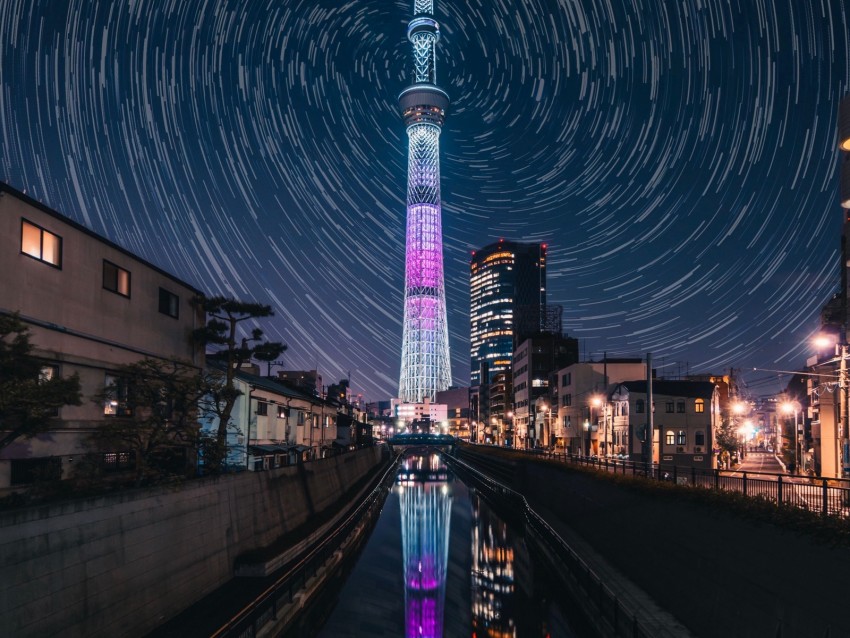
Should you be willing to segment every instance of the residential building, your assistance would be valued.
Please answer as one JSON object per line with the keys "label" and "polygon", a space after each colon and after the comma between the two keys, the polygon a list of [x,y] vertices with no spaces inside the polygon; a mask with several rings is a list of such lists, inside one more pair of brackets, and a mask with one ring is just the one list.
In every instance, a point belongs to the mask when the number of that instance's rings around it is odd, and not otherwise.
{"label": "residential building", "polygon": [[453,387],[448,390],[437,392],[436,397],[436,403],[446,405],[446,420],[448,424],[448,433],[459,438],[468,439],[470,435],[470,388],[466,387]]}
{"label": "residential building", "polygon": [[[260,376],[256,367],[237,370],[233,382],[239,393],[233,409],[227,440],[228,451],[226,464],[231,469],[263,470],[326,456],[333,451],[335,441],[340,440],[339,444],[347,448],[354,438],[350,431],[353,419],[349,416],[342,425],[343,432],[348,427],[349,433],[340,437],[339,406],[309,393],[301,391],[267,377]],[[202,416],[202,428],[209,433],[217,432],[219,420],[213,413]]]}
{"label": "residential building", "polygon": [[278,379],[282,382],[296,389],[318,396],[322,395],[324,386],[322,377],[317,370],[282,370],[277,372]]}
{"label": "residential building", "polygon": [[[553,375],[554,399],[552,403],[553,417],[553,432],[556,447],[567,449],[575,454],[592,455],[618,454],[627,443],[622,430],[615,431],[612,423],[611,406],[606,403],[607,390],[610,385],[630,380],[646,378],[646,362],[639,358],[606,358],[602,360],[575,363],[560,369]],[[606,423],[612,427],[604,427]]]}
{"label": "residential building", "polygon": [[[200,290],[54,210],[0,182],[0,273],[0,313],[18,313],[29,328],[35,354],[44,360],[45,374],[80,375],[83,405],[61,407],[49,431],[33,438],[19,438],[0,451],[0,490],[26,484],[45,469],[66,478],[72,474],[74,463],[89,451],[89,437],[105,420],[126,415],[132,408],[119,400],[100,405],[90,400],[116,379],[116,371],[122,366],[148,357],[165,361],[182,361],[202,370],[205,364],[204,348],[193,341],[192,331],[205,325],[203,310],[191,303]],[[125,450],[103,453],[100,459],[105,469],[116,468],[128,457]]]}
{"label": "residential building", "polygon": [[548,398],[550,393],[550,375],[555,371],[578,361],[578,340],[559,334],[539,333],[521,342],[513,354],[512,364],[513,376],[513,424],[516,447],[553,447],[554,443],[551,427],[551,412],[547,409],[544,417],[541,413],[544,403],[537,400],[543,397]]}
{"label": "residential building", "polygon": [[490,424],[489,442],[498,445],[513,446],[512,426],[513,410],[513,392],[512,373],[508,370],[497,374],[493,376],[489,391],[489,418],[487,422]]}
{"label": "residential building", "polygon": [[614,384],[607,393],[612,429],[614,436],[612,443],[616,450],[621,451],[635,461],[643,461],[643,449],[645,438],[648,410],[654,408],[653,423],[654,442],[653,449],[654,455],[653,462],[679,466],[709,469],[716,467],[716,461],[713,453],[714,435],[719,419],[719,399],[717,387],[712,382],[653,380],[653,407],[647,405],[647,381],[643,379]]}
{"label": "residential building", "polygon": [[[546,316],[546,244],[522,243],[500,240],[475,252],[470,263],[470,299],[471,385],[489,384],[493,376],[509,370],[513,351],[518,343],[543,330]],[[482,378],[481,363],[487,363],[487,379]]]}

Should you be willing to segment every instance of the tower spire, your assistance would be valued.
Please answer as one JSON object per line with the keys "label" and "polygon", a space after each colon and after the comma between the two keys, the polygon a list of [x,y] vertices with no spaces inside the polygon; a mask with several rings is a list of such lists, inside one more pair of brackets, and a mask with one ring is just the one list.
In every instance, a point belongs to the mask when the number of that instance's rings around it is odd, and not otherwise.
{"label": "tower spire", "polygon": [[399,102],[409,138],[407,196],[407,221],[403,334],[399,397],[403,402],[420,403],[426,398],[434,399],[436,392],[447,389],[451,383],[442,245],[439,155],[439,137],[449,103],[449,96],[436,85],[436,44],[440,36],[438,23],[433,18],[433,0],[414,0],[414,17],[408,25],[407,36],[413,47],[414,67],[414,83],[400,93]]}

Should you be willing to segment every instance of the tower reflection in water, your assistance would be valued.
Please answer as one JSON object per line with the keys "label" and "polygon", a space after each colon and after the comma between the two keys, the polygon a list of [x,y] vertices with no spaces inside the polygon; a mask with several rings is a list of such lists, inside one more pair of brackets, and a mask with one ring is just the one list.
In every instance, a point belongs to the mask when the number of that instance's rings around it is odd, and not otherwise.
{"label": "tower reflection in water", "polygon": [[450,518],[452,498],[449,486],[449,471],[436,454],[409,457],[404,460],[397,479],[400,503],[405,586],[405,621],[407,638],[440,638],[443,634],[443,617],[449,544]]}

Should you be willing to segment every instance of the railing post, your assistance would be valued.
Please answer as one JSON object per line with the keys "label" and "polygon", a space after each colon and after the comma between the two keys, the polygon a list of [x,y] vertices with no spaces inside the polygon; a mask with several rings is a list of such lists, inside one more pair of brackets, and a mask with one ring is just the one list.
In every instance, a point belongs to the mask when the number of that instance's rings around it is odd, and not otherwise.
{"label": "railing post", "polygon": [[782,488],[783,484],[782,475],[777,476],[777,505],[781,507],[783,500]]}
{"label": "railing post", "polygon": [[691,466],[691,484],[692,486],[696,486],[696,470],[695,466]]}
{"label": "railing post", "polygon": [[719,474],[720,470],[716,467],[714,470],[714,487],[715,491],[719,491]]}
{"label": "railing post", "polygon": [[825,519],[828,515],[828,486],[827,481],[824,477],[822,480],[822,515]]}
{"label": "railing post", "polygon": [[[677,475],[678,466],[674,464],[673,469],[673,480],[674,484],[678,484]],[[661,474],[660,469],[659,467],[659,474]]]}
{"label": "railing post", "polygon": [[748,473],[744,472],[742,473],[743,477],[743,494],[746,496],[748,494],[747,487],[747,474]]}

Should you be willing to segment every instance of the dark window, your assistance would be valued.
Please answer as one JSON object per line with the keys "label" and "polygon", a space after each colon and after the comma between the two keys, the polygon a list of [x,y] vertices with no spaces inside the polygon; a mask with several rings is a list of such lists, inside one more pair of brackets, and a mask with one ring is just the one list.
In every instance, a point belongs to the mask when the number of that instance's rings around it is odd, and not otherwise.
{"label": "dark window", "polygon": [[159,287],[159,312],[174,318],[179,318],[179,296]]}
{"label": "dark window", "polygon": [[636,413],[640,414],[644,413],[645,409],[645,404],[644,400],[640,399],[636,401]]}
{"label": "dark window", "polygon": [[108,261],[104,260],[103,265],[103,287],[108,290],[129,298],[130,296],[130,272]]}
{"label": "dark window", "polygon": [[278,418],[288,418],[288,410],[286,407],[282,406],[278,406],[277,414]]}
{"label": "dark window", "polygon": [[685,430],[679,430],[677,434],[676,445],[683,446],[687,444],[687,435]]}
{"label": "dark window", "polygon": [[566,407],[571,406],[572,403],[571,398],[571,394],[566,394],[562,396],[562,405]]}
{"label": "dark window", "polygon": [[696,446],[705,446],[705,434],[701,431],[696,431],[694,438],[694,442]]}
{"label": "dark window", "polygon": [[19,485],[28,484],[43,481],[57,480],[61,478],[61,459],[56,457],[45,457],[43,458],[21,459],[15,459],[11,460],[10,467],[11,472],[10,481],[11,485]]}
{"label": "dark window", "polygon": [[21,253],[61,269],[62,257],[62,238],[28,221],[22,219],[21,242]]}
{"label": "dark window", "polygon": [[571,385],[571,373],[566,373],[562,375],[562,386],[567,386]]}
{"label": "dark window", "polygon": [[677,401],[676,409],[677,413],[685,413],[685,402],[683,401]]}
{"label": "dark window", "polygon": [[668,413],[673,413],[674,411],[674,402],[672,401],[667,401],[665,404],[665,412]]}
{"label": "dark window", "polygon": [[267,407],[268,409],[268,404],[264,402],[258,401],[256,413],[257,415],[266,416],[268,412]]}

